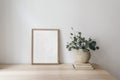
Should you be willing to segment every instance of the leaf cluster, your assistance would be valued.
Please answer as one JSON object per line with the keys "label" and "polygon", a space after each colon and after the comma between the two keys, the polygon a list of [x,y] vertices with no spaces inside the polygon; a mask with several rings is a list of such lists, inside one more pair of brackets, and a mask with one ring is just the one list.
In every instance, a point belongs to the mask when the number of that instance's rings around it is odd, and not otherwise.
{"label": "leaf cluster", "polygon": [[88,51],[92,50],[94,51],[100,48],[95,44],[97,44],[95,40],[90,39],[92,38],[85,39],[87,38],[80,36],[83,34],[81,32],[77,32],[77,34],[70,33],[71,36],[70,37],[71,41],[67,43],[66,48],[70,51],[73,49],[77,50],[82,49],[85,51],[86,51],[90,50]]}

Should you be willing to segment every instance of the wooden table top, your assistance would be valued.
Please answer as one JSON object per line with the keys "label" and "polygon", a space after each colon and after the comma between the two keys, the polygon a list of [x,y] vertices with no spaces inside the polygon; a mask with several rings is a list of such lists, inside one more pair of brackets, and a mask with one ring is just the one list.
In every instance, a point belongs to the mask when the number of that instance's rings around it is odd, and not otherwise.
{"label": "wooden table top", "polygon": [[106,71],[102,69],[98,66],[97,65],[95,70],[75,70],[72,65],[73,64],[60,64],[58,65],[0,65],[0,80],[117,80]]}

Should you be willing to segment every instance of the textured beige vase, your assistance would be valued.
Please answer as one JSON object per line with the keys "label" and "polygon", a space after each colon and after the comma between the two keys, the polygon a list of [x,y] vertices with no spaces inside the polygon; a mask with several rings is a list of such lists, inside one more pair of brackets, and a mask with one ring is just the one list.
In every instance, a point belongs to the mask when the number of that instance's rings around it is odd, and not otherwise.
{"label": "textured beige vase", "polygon": [[82,49],[78,49],[80,50],[76,50],[75,57],[75,64],[86,63],[88,63],[91,56],[89,51],[84,52]]}

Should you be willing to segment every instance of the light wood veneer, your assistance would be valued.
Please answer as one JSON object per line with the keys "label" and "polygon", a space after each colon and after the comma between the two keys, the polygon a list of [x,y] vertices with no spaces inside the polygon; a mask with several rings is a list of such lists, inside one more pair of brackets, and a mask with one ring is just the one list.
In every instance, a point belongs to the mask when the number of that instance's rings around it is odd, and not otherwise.
{"label": "light wood veneer", "polygon": [[62,64],[58,65],[0,65],[0,80],[117,80],[109,74],[109,73],[104,70],[97,67],[95,70],[74,70],[72,66],[72,64]]}

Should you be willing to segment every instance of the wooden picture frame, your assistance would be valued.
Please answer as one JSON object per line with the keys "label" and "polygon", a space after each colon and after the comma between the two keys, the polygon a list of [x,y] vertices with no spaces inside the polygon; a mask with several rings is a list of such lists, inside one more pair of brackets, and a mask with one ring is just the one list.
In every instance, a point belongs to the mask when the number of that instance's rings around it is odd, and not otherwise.
{"label": "wooden picture frame", "polygon": [[59,64],[59,60],[58,49],[58,38],[59,30],[57,29],[32,29],[32,53],[31,57],[32,57],[31,61],[33,65],[38,64]]}

